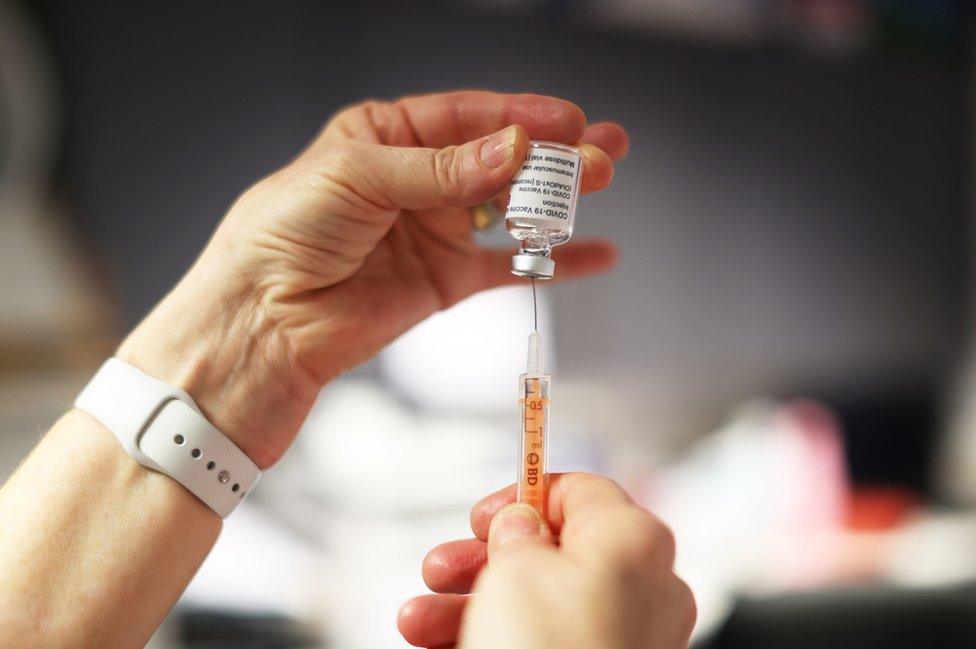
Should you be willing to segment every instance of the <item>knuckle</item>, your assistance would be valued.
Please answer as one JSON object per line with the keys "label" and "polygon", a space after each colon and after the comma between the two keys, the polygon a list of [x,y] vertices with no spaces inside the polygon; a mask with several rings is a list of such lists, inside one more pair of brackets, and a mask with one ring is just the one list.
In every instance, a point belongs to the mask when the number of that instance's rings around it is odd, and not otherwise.
{"label": "knuckle", "polygon": [[588,511],[579,511],[575,516],[565,519],[560,534],[561,538],[581,539],[581,543],[585,545],[598,544],[605,544],[605,539],[608,534],[612,534],[612,528],[607,527],[615,524],[608,512],[598,509]]}
{"label": "knuckle", "polygon": [[374,98],[368,98],[358,103],[358,109],[366,111],[375,111],[382,107],[383,104],[384,103]]}
{"label": "knuckle", "polygon": [[460,167],[460,158],[457,154],[458,146],[449,146],[435,152],[433,158],[433,174],[438,190],[447,200],[452,201],[462,194]]}
{"label": "knuckle", "polygon": [[371,127],[374,132],[382,138],[387,134],[388,125],[389,104],[375,99],[370,99],[362,102],[359,106],[359,109],[364,116],[367,124]]}
{"label": "knuckle", "polygon": [[583,534],[595,539],[601,538],[610,551],[603,554],[595,560],[612,572],[628,573],[635,570],[643,572],[654,571],[663,568],[671,569],[675,554],[675,543],[673,533],[655,518],[646,512],[635,507],[627,507],[604,513],[595,513],[586,524],[586,529],[580,530]]}
{"label": "knuckle", "polygon": [[633,558],[640,561],[653,560],[670,566],[674,559],[676,543],[673,532],[665,525],[646,511],[637,507],[631,507],[626,511],[619,514],[620,521],[618,525],[623,541],[630,551]]}
{"label": "knuckle", "polygon": [[593,493],[608,494],[616,492],[628,501],[632,501],[630,497],[622,486],[611,478],[598,474],[583,472],[566,473],[561,477],[562,487],[567,494],[584,494]]}
{"label": "knuckle", "polygon": [[383,141],[418,145],[420,141],[402,101],[372,101],[369,108],[370,121]]}
{"label": "knuckle", "polygon": [[353,140],[345,140],[337,142],[326,150],[324,160],[332,171],[341,173],[346,172],[353,168],[359,153],[359,145]]}
{"label": "knuckle", "polygon": [[335,114],[335,119],[346,119],[355,117],[362,114],[371,107],[380,103],[377,99],[368,97],[352,103],[346,104],[339,109]]}
{"label": "knuckle", "polygon": [[674,577],[675,585],[672,597],[672,605],[676,612],[677,617],[682,623],[682,629],[686,636],[690,634],[694,627],[697,620],[697,605],[692,590],[681,578]]}
{"label": "knuckle", "polygon": [[363,106],[373,100],[367,100],[343,105],[333,113],[327,122],[319,136],[320,141],[325,134],[332,132],[339,133],[347,137],[353,136],[353,134],[362,130],[364,119],[364,113]]}
{"label": "knuckle", "polygon": [[370,98],[345,107],[336,114],[331,123],[341,125],[355,132],[368,133],[384,143],[394,143],[419,145],[422,139],[415,129],[403,98],[393,101]]}
{"label": "knuckle", "polygon": [[563,479],[572,481],[574,488],[596,486],[611,484],[609,485],[620,486],[614,480],[606,476],[594,473],[578,471],[564,474]]}
{"label": "knuckle", "polygon": [[370,173],[375,154],[374,144],[350,139],[335,142],[311,159],[302,162],[302,172],[299,177],[303,179],[303,183],[321,196],[341,197],[344,203],[363,214],[382,215],[388,214],[393,207],[381,184],[373,181],[374,174]]}
{"label": "knuckle", "polygon": [[339,190],[345,193],[360,194],[359,190],[371,186],[365,180],[369,178],[368,167],[370,156],[367,148],[371,145],[353,140],[345,140],[336,143],[323,152],[322,158],[307,166],[313,178],[325,182],[325,186],[332,190]]}
{"label": "knuckle", "polygon": [[673,564],[676,553],[677,544],[673,530],[664,523],[649,514],[645,514],[652,522],[656,553],[669,567]]}

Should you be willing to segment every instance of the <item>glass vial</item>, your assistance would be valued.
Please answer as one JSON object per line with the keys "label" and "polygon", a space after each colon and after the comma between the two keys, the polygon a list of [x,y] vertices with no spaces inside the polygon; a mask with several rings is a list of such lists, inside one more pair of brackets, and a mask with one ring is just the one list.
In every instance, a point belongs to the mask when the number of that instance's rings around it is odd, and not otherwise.
{"label": "glass vial", "polygon": [[520,244],[520,250],[512,259],[512,274],[539,279],[552,279],[556,264],[550,257],[552,247],[567,242],[572,235],[582,172],[582,157],[577,147],[551,142],[533,141],[521,169],[512,180],[510,198],[505,217],[507,230]]}

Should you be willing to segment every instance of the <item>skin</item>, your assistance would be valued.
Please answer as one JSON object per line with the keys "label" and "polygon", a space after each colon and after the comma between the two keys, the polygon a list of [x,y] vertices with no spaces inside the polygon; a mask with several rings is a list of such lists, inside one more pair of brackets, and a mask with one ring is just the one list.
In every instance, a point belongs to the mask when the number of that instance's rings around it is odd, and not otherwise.
{"label": "skin", "polygon": [[[532,138],[582,144],[584,194],[608,187],[613,175],[612,156],[621,157],[627,150],[626,132],[610,122],[588,126],[582,110],[567,101],[544,97],[468,91],[403,99],[393,103],[368,102],[340,111],[297,159],[247,190],[231,208],[199,259],[179,284],[119,348],[118,356],[157,377],[187,389],[218,429],[226,432],[261,467],[271,466],[287,450],[321,386],[344,371],[374,356],[383,346],[426,317],[478,291],[520,281],[509,272],[512,249],[485,250],[474,243],[468,207],[490,199],[506,190]],[[605,270],[615,262],[615,248],[607,241],[579,241],[555,249],[560,281]],[[510,136],[500,165],[490,169],[479,160],[486,138],[501,130]]]}
{"label": "skin", "polygon": [[[598,191],[610,184],[614,164],[628,149],[625,131],[613,123],[588,124],[581,110],[569,102],[549,97],[465,91],[354,105],[336,114],[304,152],[284,167],[248,188],[231,207],[193,267],[118,348],[116,356],[190,393],[207,417],[263,469],[273,466],[290,446],[319,389],[340,373],[373,356],[379,349],[419,321],[477,291],[518,281],[508,273],[509,250],[484,250],[473,243],[468,207],[503,194],[533,138],[579,144],[584,155],[583,192]],[[137,465],[101,424],[83,412],[71,410],[58,421],[0,491],[0,646],[63,647],[142,647],[185,588],[218,536],[222,521],[174,480]],[[606,270],[614,263],[615,251],[607,241],[580,241],[557,249],[558,278],[567,279]]]}
{"label": "skin", "polygon": [[485,498],[472,508],[471,525],[475,538],[445,543],[433,549],[423,561],[422,573],[426,584],[438,594],[415,597],[401,608],[398,624],[405,639],[415,646],[475,649],[495,647],[536,648],[673,649],[686,646],[695,620],[695,604],[689,588],[673,573],[674,543],[672,532],[650,513],[635,505],[626,492],[610,479],[589,474],[573,473],[551,475],[546,522],[532,508],[515,501],[514,484]]}

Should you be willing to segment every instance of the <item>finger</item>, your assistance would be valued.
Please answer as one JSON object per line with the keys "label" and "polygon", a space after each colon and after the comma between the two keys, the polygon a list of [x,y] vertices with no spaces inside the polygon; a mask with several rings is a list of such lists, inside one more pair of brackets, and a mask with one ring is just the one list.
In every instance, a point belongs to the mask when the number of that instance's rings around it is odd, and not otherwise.
{"label": "finger", "polygon": [[579,142],[591,144],[603,150],[614,161],[618,161],[627,155],[629,147],[629,138],[624,128],[618,124],[611,122],[599,122],[587,126]]}
{"label": "finger", "polygon": [[582,144],[578,147],[583,158],[583,168],[580,186],[580,193],[585,194],[602,190],[609,186],[614,174],[614,164],[609,155],[599,148],[590,144]]}
{"label": "finger", "polygon": [[[584,495],[593,488],[593,483],[602,491],[610,494],[609,499],[627,503],[633,503],[628,494],[611,479],[589,473],[576,472],[572,473],[549,473],[549,488],[547,510],[549,527],[556,534],[560,533],[564,518],[566,500],[571,495]],[[515,501],[516,491],[515,485],[510,485],[485,497],[472,508],[470,519],[472,531],[478,539],[487,540],[489,527],[493,518],[498,511],[508,504]]]}
{"label": "finger", "polygon": [[520,166],[528,148],[528,134],[520,127],[514,124],[491,135],[470,141],[462,145],[439,149],[415,147],[395,147],[364,143],[351,140],[331,147],[320,155],[311,154],[308,161],[319,173],[327,187],[358,213],[378,209],[383,213],[397,208],[422,209],[445,207],[467,207],[488,200],[504,189]]}
{"label": "finger", "polygon": [[[610,186],[614,173],[614,163],[612,157],[600,148],[591,144],[586,143],[578,145],[583,158],[582,175],[580,186],[580,194],[586,194],[602,190]],[[505,186],[500,194],[492,198],[495,208],[502,213],[506,211],[510,198],[510,186]]]}
{"label": "finger", "polygon": [[[472,507],[469,517],[469,521],[471,529],[477,539],[483,541],[487,541],[490,524],[496,513],[507,505],[516,501],[517,493],[517,485],[511,484],[488,495],[481,499]],[[551,481],[554,474],[550,474]]]}
{"label": "finger", "polygon": [[[591,144],[584,144],[578,146],[583,159],[582,168],[582,177],[580,183],[580,194],[586,194],[604,190],[611,184],[615,169],[613,161],[609,155],[601,149]],[[504,213],[509,202],[510,187],[506,185],[500,194],[495,197],[497,207]]]}
{"label": "finger", "polygon": [[[554,281],[564,281],[592,275],[608,270],[617,263],[617,247],[609,240],[583,240],[555,248],[551,256],[556,263]],[[487,249],[481,251],[484,274],[484,289],[507,285],[524,284],[527,279],[511,274],[511,258],[514,253],[514,249]]]}
{"label": "finger", "polygon": [[482,137],[512,124],[520,124],[532,139],[570,143],[577,142],[584,134],[586,119],[581,109],[570,102],[552,97],[530,94],[512,94],[465,90],[443,93],[404,97],[392,102],[373,101],[353,106],[342,111],[327,126],[325,135],[332,134],[401,146],[419,146],[440,148]]}
{"label": "finger", "polygon": [[425,584],[435,593],[448,593],[465,594],[469,593],[478,574],[487,560],[487,546],[484,541],[477,539],[466,539],[442,544],[431,550],[424,559],[422,566],[422,574]]}
{"label": "finger", "polygon": [[410,600],[401,607],[398,616],[397,625],[401,634],[409,644],[422,647],[442,647],[454,644],[457,640],[463,612],[468,598],[462,595],[439,594],[419,596]]}
{"label": "finger", "polygon": [[524,503],[514,503],[505,506],[493,517],[488,534],[488,556],[490,560],[494,560],[501,554],[511,552],[516,549],[528,546],[553,546],[552,536],[546,523],[534,508]]}
{"label": "finger", "polygon": [[672,532],[655,517],[645,510],[635,505],[629,495],[616,483],[604,477],[582,473],[566,476],[550,489],[550,503],[556,504],[552,516],[554,524],[559,527],[561,549],[582,559],[636,566],[657,565],[670,570],[674,562],[675,544]]}
{"label": "finger", "polygon": [[[671,570],[675,554],[675,540],[670,530],[649,512],[635,505],[625,490],[612,480],[598,475],[584,473],[550,474],[547,506],[548,528],[558,537],[561,550],[584,561],[608,562],[614,565],[656,566]],[[477,538],[484,538],[487,529],[489,559],[493,559],[493,534],[498,521],[504,513],[515,507],[528,508],[524,505],[503,505],[514,493],[512,487],[508,487],[487,497],[474,506],[471,516],[472,528]]]}

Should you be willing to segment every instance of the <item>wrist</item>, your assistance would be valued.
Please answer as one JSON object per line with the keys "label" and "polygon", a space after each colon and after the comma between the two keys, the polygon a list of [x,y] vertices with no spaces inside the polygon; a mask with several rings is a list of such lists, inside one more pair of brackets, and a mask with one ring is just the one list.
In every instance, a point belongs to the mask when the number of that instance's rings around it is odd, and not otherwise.
{"label": "wrist", "polygon": [[145,470],[127,455],[105,425],[78,409],[66,413],[38,443],[0,492],[0,517],[3,521],[0,564],[0,647],[35,646],[142,647],[176,600],[212,546],[221,528],[221,519],[179,484],[158,472]]}
{"label": "wrist", "polygon": [[320,386],[316,380],[297,363],[286,339],[261,308],[258,300],[237,274],[210,271],[198,263],[119,346],[115,356],[156,378],[176,386],[190,394],[209,421],[236,444],[262,470],[278,461],[290,445],[309,410]]}

